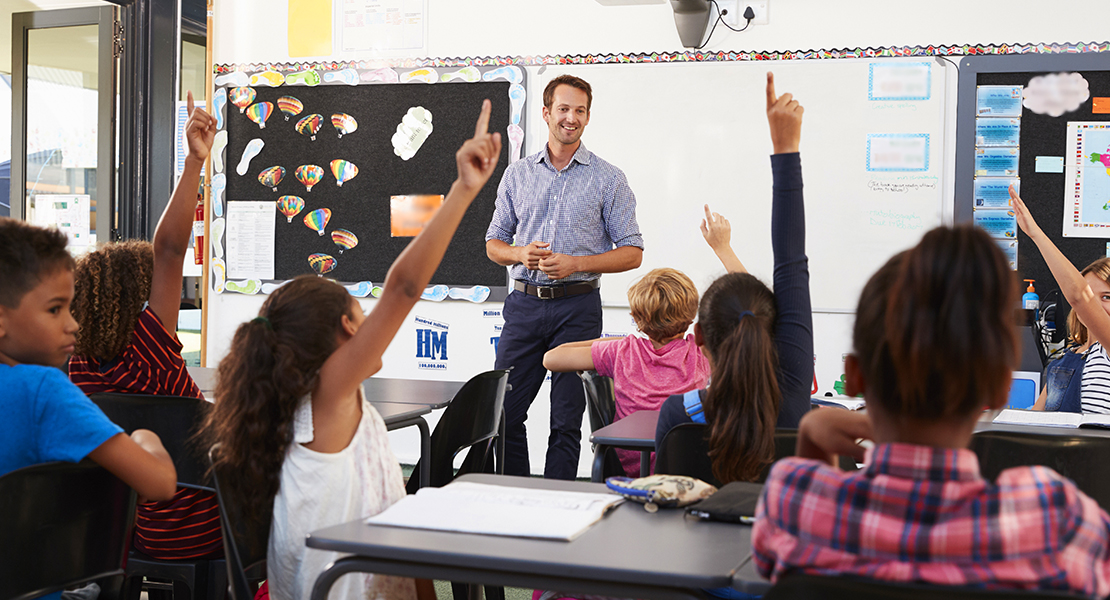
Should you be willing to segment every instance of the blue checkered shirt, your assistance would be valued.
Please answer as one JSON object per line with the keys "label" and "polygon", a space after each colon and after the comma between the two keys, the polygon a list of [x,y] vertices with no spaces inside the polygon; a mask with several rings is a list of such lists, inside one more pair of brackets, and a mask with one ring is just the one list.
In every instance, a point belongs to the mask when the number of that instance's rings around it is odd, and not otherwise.
{"label": "blue checkered shirt", "polygon": [[[616,247],[633,246],[643,249],[643,240],[635,216],[636,200],[623,172],[580,145],[569,164],[559,172],[550,164],[546,146],[543,150],[515,162],[507,168],[499,186],[494,215],[486,235],[486,241],[497,239],[510,244],[526,245],[534,241],[548,242],[553,252],[573,256],[585,256],[602,254]],[[553,283],[541,270],[530,271],[520,262],[510,268],[511,278],[541,285]],[[597,272],[577,272],[558,282],[563,283],[594,280],[601,276]]]}

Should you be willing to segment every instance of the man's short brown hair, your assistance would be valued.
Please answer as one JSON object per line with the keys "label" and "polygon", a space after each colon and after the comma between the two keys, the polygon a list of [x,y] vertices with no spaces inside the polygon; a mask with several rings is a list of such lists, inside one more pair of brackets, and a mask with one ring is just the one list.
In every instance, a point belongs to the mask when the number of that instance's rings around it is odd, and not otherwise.
{"label": "man's short brown hair", "polygon": [[589,112],[592,104],[592,89],[589,83],[582,79],[572,75],[565,74],[552,79],[546,86],[543,93],[543,103],[546,108],[550,109],[553,103],[555,90],[559,85],[567,85],[586,92],[587,98],[587,112]]}

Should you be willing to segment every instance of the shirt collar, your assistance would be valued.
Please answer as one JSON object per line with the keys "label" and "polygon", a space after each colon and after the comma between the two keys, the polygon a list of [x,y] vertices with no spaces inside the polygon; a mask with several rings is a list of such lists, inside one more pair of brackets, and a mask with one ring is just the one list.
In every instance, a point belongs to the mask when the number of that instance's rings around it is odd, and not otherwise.
{"label": "shirt collar", "polygon": [[[584,143],[580,143],[579,147],[571,158],[571,163],[577,162],[584,165],[590,166],[593,154],[587,150]],[[535,161],[537,164],[546,162],[550,165],[547,144],[536,156]]]}
{"label": "shirt collar", "polygon": [[901,443],[877,444],[866,453],[865,461],[867,465],[865,469],[868,476],[885,475],[904,479],[942,481],[959,481],[970,482],[982,479],[977,457],[971,450],[945,448]]}

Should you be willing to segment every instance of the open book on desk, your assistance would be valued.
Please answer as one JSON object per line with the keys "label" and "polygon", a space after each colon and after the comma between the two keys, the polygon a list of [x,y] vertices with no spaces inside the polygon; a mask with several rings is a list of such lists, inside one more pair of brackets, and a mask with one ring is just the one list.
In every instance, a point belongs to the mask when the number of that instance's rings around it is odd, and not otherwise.
{"label": "open book on desk", "polygon": [[827,406],[843,408],[850,410],[861,410],[865,408],[865,401],[861,398],[857,398],[845,396],[811,396],[811,404],[822,406]]}
{"label": "open book on desk", "polygon": [[414,495],[407,496],[377,515],[366,520],[368,524],[469,533],[571,541],[601,519],[608,510],[624,500],[619,496],[605,493],[590,493],[522,488],[466,482],[458,482],[439,488],[423,488]]}
{"label": "open book on desk", "polygon": [[992,421],[997,424],[1031,425],[1066,428],[1090,427],[1105,428],[1110,428],[1110,414],[1078,413],[1068,412],[1023,410],[1007,409],[1001,411]]}

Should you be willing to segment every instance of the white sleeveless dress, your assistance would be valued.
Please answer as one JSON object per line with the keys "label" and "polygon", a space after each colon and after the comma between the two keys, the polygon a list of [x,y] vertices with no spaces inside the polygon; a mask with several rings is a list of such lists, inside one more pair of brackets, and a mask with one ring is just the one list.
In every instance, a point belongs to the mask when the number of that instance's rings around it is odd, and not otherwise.
{"label": "white sleeveless dress", "polygon": [[[361,386],[358,391],[362,407],[362,416],[357,430],[348,448],[333,454],[315,452],[302,446],[314,439],[311,402],[307,397],[302,399],[294,417],[294,439],[288,450],[282,467],[280,489],[275,497],[267,558],[269,593],[274,600],[308,600],[315,581],[326,565],[340,557],[339,553],[306,548],[305,537],[313,531],[378,514],[406,495],[400,466],[390,447],[385,425],[379,414],[366,400]],[[330,591],[329,600],[416,600],[415,584],[412,579],[376,575],[348,574],[339,579]]]}

